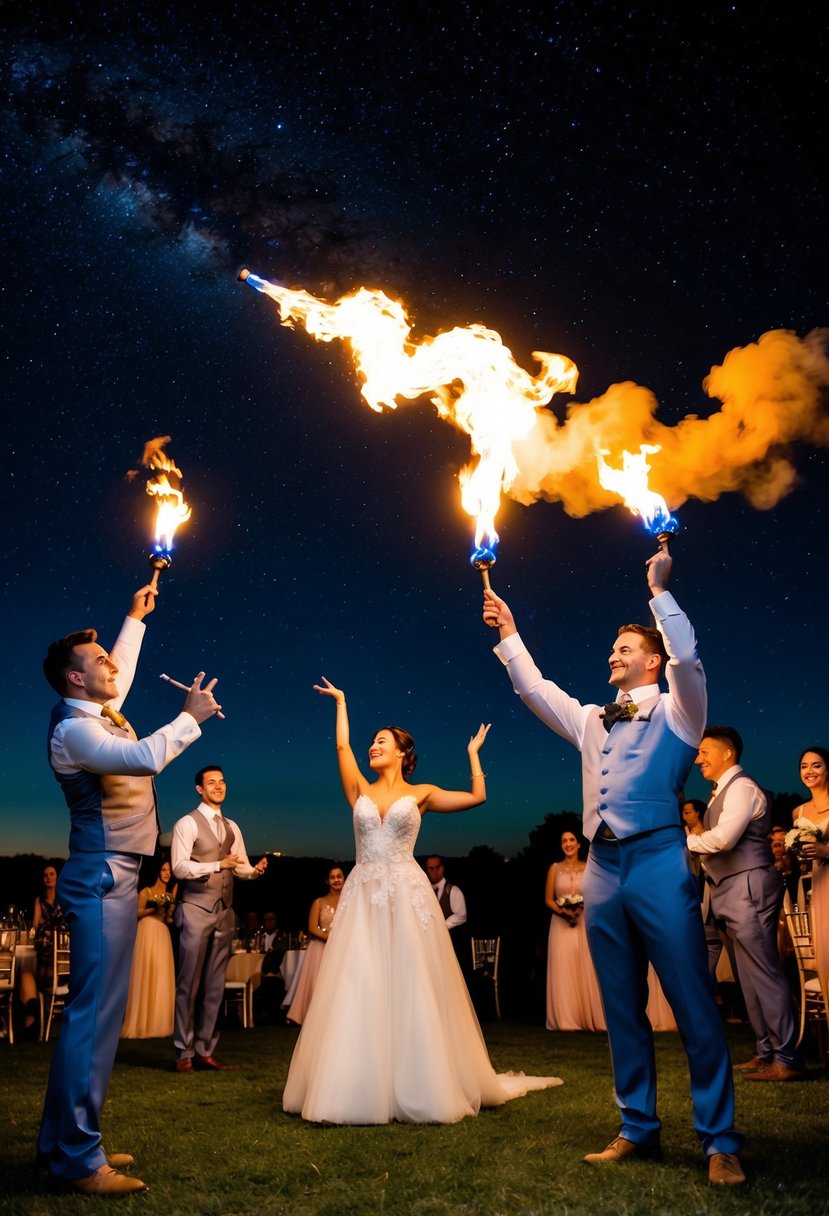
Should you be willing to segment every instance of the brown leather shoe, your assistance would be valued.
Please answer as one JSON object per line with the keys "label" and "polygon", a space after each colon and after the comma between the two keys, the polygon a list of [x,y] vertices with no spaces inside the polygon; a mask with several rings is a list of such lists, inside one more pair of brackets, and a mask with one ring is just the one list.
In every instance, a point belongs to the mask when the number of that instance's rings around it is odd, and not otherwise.
{"label": "brown leather shoe", "polygon": [[146,1191],[148,1187],[143,1181],[120,1173],[108,1166],[102,1166],[92,1174],[80,1179],[70,1181],[66,1184],[70,1190],[87,1195],[102,1195],[119,1196]]}
{"label": "brown leather shoe", "polygon": [[746,1179],[738,1157],[729,1153],[714,1153],[708,1157],[708,1180],[710,1184],[719,1185],[739,1185],[745,1183]]}
{"label": "brown leather shoe", "polygon": [[806,1070],[792,1068],[780,1062],[776,1061],[755,1072],[746,1075],[746,1081],[776,1081],[781,1082],[801,1080],[806,1076]]}
{"label": "brown leather shoe", "polygon": [[196,1054],[193,1061],[194,1067],[199,1070],[227,1071],[238,1070],[239,1066],[224,1063],[213,1056],[201,1056]]}
{"label": "brown leather shoe", "polygon": [[192,1058],[180,1058],[176,1063],[176,1071],[179,1073],[191,1073],[193,1070],[193,1065]]}
{"label": "brown leather shoe", "polygon": [[126,1153],[114,1153],[112,1154],[107,1154],[107,1162],[109,1166],[116,1170],[120,1170],[134,1165],[134,1157]]}
{"label": "brown leather shoe", "polygon": [[640,1145],[621,1136],[617,1136],[603,1152],[585,1155],[583,1162],[589,1164],[602,1164],[606,1163],[617,1164],[633,1156],[646,1157],[659,1156],[658,1146]]}
{"label": "brown leather shoe", "polygon": [[763,1058],[756,1055],[749,1060],[732,1066],[735,1072],[755,1072],[767,1068],[773,1061],[773,1057]]}

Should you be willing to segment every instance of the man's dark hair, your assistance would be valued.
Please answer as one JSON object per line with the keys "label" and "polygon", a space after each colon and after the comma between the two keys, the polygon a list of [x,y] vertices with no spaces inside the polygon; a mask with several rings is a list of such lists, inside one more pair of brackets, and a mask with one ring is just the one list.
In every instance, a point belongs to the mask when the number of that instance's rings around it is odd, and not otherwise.
{"label": "man's dark hair", "polygon": [[78,657],[74,652],[75,647],[97,641],[97,631],[92,628],[72,633],[51,643],[43,663],[43,672],[49,684],[59,695],[64,696],[67,689],[67,672],[72,671],[82,671],[82,665]]}
{"label": "man's dark hair", "polygon": [[734,750],[735,756],[735,762],[739,763],[743,750],[743,741],[736,729],[730,726],[706,726],[703,732],[703,739],[708,738],[712,738],[728,745]]}
{"label": "man's dark hair", "polygon": [[203,766],[197,773],[194,782],[195,786],[203,786],[204,781],[204,777],[207,772],[216,771],[220,772],[224,778],[224,774],[222,766],[218,764],[211,764]]}
{"label": "man's dark hair", "polygon": [[663,672],[668,660],[668,656],[662,635],[659,630],[653,627],[633,623],[621,626],[618,630],[617,637],[627,632],[635,633],[642,638],[643,649],[648,653],[657,654],[661,660],[660,673]]}
{"label": "man's dark hair", "polygon": [[440,866],[445,866],[444,858],[441,855],[434,853],[427,855],[425,862],[427,863],[432,860],[436,861]]}

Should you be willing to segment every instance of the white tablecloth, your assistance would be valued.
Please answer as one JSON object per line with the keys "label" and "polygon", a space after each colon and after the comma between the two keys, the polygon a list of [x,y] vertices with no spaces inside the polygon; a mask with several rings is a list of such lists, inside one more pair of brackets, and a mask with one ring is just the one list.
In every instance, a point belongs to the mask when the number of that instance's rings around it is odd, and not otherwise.
{"label": "white tablecloth", "polygon": [[280,970],[286,988],[286,992],[282,1004],[283,1008],[290,1006],[292,1002],[305,957],[305,951],[297,949],[286,951]]}

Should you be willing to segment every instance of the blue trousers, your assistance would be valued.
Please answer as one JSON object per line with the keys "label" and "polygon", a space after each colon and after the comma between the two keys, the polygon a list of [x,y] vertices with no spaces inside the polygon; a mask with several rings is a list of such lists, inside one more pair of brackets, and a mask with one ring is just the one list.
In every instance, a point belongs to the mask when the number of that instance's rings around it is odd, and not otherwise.
{"label": "blue trousers", "polygon": [[699,889],[689,864],[683,829],[676,826],[634,840],[605,843],[598,837],[592,842],[584,882],[585,918],[589,943],[602,994],[612,1056],[616,1100],[622,1114],[621,1136],[643,1146],[658,1144],[660,1124],[656,1111],[656,1075],[653,1032],[646,1015],[648,961],[652,962],[674,1014],[689,1062],[694,1124],[705,1154],[740,1151],[744,1137],[733,1128],[734,1100],[731,1064],[707,963],[707,952],[699,904]]}
{"label": "blue trousers", "polygon": [[100,1113],[104,1102],[117,1048],[126,1004],[137,923],[137,892],[140,857],[109,853],[78,853],[71,855],[61,870],[56,894],[70,929],[70,983],[49,1078],[38,1144],[39,1152],[48,1156],[51,1175],[66,1181],[85,1177],[107,1163],[100,1136]]}

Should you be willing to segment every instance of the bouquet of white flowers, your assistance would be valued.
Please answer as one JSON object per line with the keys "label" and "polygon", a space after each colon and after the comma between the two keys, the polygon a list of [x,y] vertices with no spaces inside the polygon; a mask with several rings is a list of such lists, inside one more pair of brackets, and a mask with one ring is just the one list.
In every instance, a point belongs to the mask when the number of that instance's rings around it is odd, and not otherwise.
{"label": "bouquet of white flowers", "polygon": [[810,820],[800,817],[795,823],[793,828],[785,835],[785,848],[799,860],[803,859],[803,846],[808,845],[814,845],[823,839],[823,832]]}

